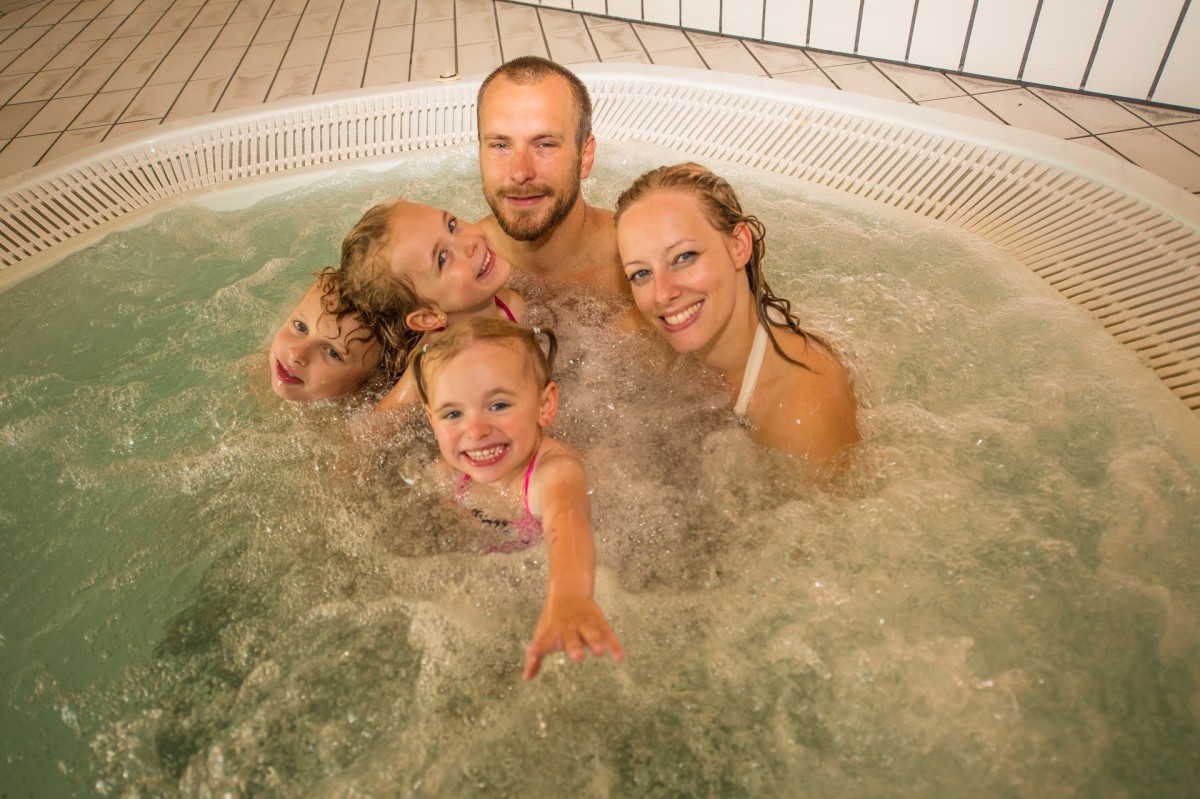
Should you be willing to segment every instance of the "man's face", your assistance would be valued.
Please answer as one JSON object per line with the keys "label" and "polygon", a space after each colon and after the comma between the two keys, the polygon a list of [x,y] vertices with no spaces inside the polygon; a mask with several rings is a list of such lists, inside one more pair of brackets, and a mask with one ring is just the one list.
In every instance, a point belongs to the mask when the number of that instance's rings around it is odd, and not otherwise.
{"label": "man's face", "polygon": [[489,85],[480,105],[480,166],[485,197],[502,230],[512,238],[521,241],[534,241],[548,234],[563,220],[579,198],[581,180],[590,173],[595,143],[590,135],[582,150],[576,147],[576,107],[567,81],[551,74],[537,84],[519,86],[501,75]]}

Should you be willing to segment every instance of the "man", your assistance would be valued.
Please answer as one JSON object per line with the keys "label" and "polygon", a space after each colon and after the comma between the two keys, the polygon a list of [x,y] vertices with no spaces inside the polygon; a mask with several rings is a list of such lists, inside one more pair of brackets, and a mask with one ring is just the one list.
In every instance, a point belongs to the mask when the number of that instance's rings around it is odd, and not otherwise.
{"label": "man", "polygon": [[485,79],[478,96],[479,159],[484,193],[493,214],[479,222],[500,255],[525,273],[550,284],[582,285],[630,303],[632,295],[617,253],[613,213],[587,204],[579,188],[592,169],[596,142],[591,130],[591,103],[585,86],[572,72],[549,60],[527,55],[505,63]]}

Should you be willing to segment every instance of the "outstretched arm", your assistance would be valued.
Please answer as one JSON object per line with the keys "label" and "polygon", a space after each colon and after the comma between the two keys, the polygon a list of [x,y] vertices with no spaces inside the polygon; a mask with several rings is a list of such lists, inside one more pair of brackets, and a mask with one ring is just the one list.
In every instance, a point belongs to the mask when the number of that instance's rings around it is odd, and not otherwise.
{"label": "outstretched arm", "polygon": [[537,675],[543,658],[554,651],[565,651],[575,663],[583,662],[589,649],[594,656],[603,656],[607,651],[617,662],[624,658],[623,649],[593,597],[595,557],[584,469],[576,457],[555,454],[538,465],[542,487],[542,519],[549,561],[549,572],[546,601],[530,644],[527,648],[523,677],[528,681]]}

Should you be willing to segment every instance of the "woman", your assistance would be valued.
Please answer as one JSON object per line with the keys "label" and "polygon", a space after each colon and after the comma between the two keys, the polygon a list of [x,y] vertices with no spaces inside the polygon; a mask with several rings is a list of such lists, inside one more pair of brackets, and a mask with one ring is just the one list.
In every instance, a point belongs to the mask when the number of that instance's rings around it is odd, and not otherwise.
{"label": "woman", "polygon": [[616,216],[618,249],[638,307],[651,326],[679,353],[689,353],[721,376],[735,400],[733,410],[748,421],[754,438],[762,444],[794,454],[812,464],[825,464],[859,439],[854,396],[845,369],[821,339],[801,329],[786,300],[773,295],[761,272],[765,230],[756,217],[745,215],[729,182],[696,163],[660,167],[639,177],[618,199]]}

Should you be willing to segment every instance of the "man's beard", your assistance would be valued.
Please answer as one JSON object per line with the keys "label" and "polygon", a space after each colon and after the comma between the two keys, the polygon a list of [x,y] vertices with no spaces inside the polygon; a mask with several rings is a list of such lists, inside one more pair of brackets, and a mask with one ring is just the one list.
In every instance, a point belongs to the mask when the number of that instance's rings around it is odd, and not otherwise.
{"label": "man's beard", "polygon": [[[537,240],[551,231],[567,216],[580,194],[580,184],[576,180],[567,193],[558,196],[544,217],[540,219],[531,212],[514,211],[505,205],[500,191],[489,193],[486,199],[501,229],[514,240],[525,242]],[[544,193],[540,187],[532,187],[536,189],[533,193]]]}

